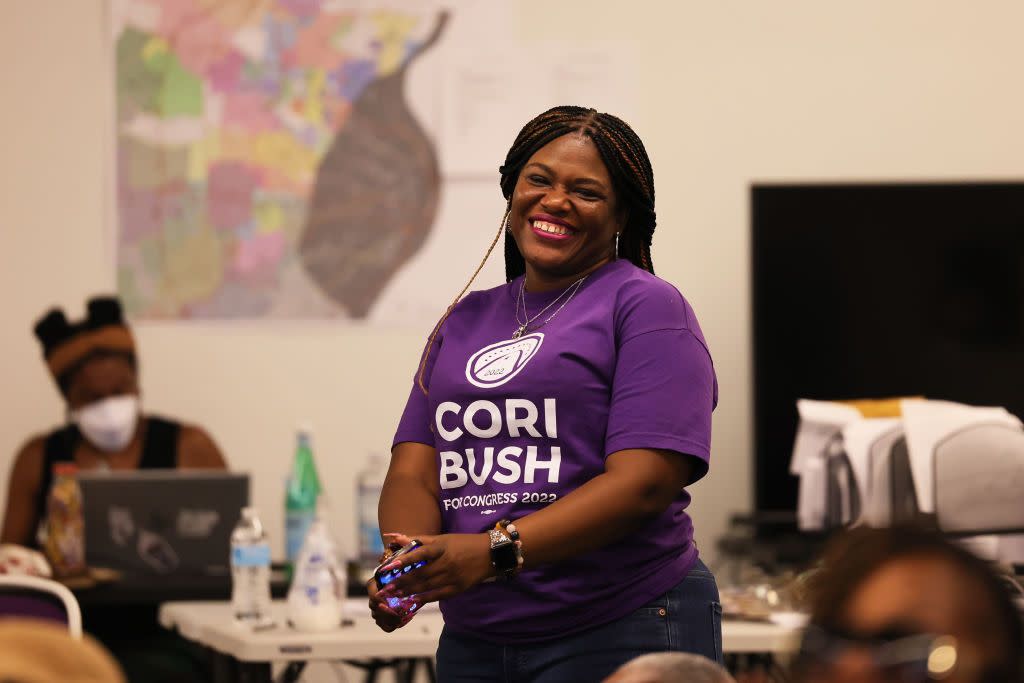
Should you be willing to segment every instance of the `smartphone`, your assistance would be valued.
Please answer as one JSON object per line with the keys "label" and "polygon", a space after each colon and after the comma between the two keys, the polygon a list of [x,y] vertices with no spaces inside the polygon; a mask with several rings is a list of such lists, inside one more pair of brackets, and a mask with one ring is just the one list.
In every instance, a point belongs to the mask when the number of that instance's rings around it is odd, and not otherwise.
{"label": "smartphone", "polygon": [[[384,572],[383,567],[393,562],[402,556],[422,546],[419,541],[413,540],[412,542],[398,550],[385,562],[377,567],[374,573],[374,579],[378,590],[382,589],[397,578],[413,570],[424,566],[427,562],[421,561],[411,565],[407,565]],[[420,607],[420,603],[416,599],[416,595],[411,595],[403,598],[393,597],[388,598],[387,605],[400,614],[404,615],[413,613]]]}

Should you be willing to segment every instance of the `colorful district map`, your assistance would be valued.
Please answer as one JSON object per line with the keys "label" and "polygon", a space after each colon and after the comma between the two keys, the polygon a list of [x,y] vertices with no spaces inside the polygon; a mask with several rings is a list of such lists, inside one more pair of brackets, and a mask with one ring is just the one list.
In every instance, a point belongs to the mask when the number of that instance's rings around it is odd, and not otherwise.
{"label": "colorful district map", "polygon": [[440,190],[437,156],[428,136],[407,106],[402,87],[407,67],[442,35],[447,15],[345,9],[346,3],[312,0],[113,0],[116,77],[116,199],[118,223],[118,289],[130,314],[143,318],[366,318],[387,281],[419,250],[433,226]]}

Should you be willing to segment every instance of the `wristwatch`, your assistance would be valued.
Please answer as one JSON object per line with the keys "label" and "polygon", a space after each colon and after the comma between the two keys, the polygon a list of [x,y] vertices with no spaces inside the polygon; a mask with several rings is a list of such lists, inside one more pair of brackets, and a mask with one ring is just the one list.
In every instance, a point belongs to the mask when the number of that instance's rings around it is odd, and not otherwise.
{"label": "wristwatch", "polygon": [[513,540],[502,528],[495,528],[488,531],[490,546],[491,563],[498,573],[507,579],[511,579],[515,576],[519,562],[517,550]]}

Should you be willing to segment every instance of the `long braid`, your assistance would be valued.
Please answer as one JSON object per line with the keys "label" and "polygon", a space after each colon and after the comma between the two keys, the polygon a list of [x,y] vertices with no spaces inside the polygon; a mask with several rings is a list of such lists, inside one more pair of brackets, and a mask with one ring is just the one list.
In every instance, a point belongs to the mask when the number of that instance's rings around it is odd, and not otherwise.
{"label": "long braid", "polygon": [[429,393],[424,383],[424,376],[427,360],[437,335],[442,325],[469,288],[483,267],[493,250],[500,236],[505,229],[505,225],[511,210],[510,205],[502,219],[499,228],[485,254],[467,283],[454,299],[433,329],[423,354],[417,375],[417,383],[425,395]]}

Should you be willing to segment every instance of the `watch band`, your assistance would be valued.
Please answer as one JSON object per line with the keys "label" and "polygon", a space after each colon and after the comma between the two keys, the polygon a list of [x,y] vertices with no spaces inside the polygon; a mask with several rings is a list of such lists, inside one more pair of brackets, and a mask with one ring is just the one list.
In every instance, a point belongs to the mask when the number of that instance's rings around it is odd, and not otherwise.
{"label": "watch band", "polygon": [[508,580],[512,579],[521,570],[523,563],[522,544],[518,532],[513,524],[507,520],[500,520],[493,529],[488,530],[492,565],[501,576]]}

